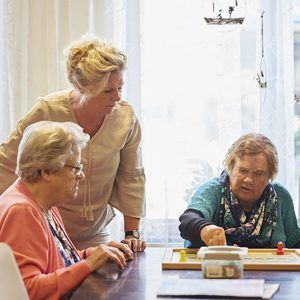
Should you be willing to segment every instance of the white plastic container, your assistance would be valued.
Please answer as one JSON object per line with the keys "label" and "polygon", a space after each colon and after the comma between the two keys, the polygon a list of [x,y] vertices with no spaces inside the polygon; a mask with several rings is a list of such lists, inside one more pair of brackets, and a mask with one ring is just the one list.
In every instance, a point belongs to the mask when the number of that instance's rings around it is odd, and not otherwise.
{"label": "white plastic container", "polygon": [[201,247],[196,255],[201,258],[202,273],[204,278],[215,278],[238,279],[243,277],[243,260],[247,255],[249,249],[245,247],[227,246],[212,246],[208,247]]}

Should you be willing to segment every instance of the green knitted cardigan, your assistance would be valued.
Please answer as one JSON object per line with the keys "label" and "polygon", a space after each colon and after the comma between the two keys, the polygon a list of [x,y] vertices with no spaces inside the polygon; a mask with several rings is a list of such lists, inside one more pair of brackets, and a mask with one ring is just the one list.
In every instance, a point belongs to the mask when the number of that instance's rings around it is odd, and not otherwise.
{"label": "green knitted cardigan", "polygon": [[[300,229],[297,222],[292,198],[288,191],[281,185],[277,183],[273,183],[278,198],[277,209],[277,222],[272,235],[270,248],[277,248],[277,244],[279,241],[283,242],[284,247],[291,248],[300,241]],[[188,208],[194,209],[199,211],[203,218],[219,226],[220,202],[222,195],[220,183],[220,178],[215,178],[200,186],[194,194],[189,203]],[[191,246],[190,241],[185,241],[185,246],[187,247]]]}

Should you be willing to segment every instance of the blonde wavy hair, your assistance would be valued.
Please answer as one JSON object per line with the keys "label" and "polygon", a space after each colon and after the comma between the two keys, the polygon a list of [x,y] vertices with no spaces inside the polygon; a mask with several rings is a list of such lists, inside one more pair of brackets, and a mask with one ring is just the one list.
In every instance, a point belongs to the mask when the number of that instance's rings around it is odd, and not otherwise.
{"label": "blonde wavy hair", "polygon": [[271,140],[262,134],[256,133],[250,133],[242,136],[236,141],[232,144],[227,153],[225,159],[223,163],[226,171],[229,173],[231,172],[234,166],[236,158],[242,158],[246,154],[254,154],[263,153],[267,156],[270,178],[272,180],[274,180],[278,172],[278,157],[277,150],[275,146],[271,141]]}
{"label": "blonde wavy hair", "polygon": [[71,159],[75,149],[83,149],[86,145],[90,137],[83,130],[79,125],[71,122],[63,122],[42,121],[31,124],[24,131],[18,150],[16,170],[16,174],[23,180],[28,182],[32,182],[38,179],[43,168],[54,172],[62,169],[67,161]]}
{"label": "blonde wavy hair", "polygon": [[68,78],[69,82],[74,86],[79,97],[80,101],[84,101],[102,92],[106,86],[110,74],[115,71],[123,71],[126,67],[126,58],[125,54],[116,48],[95,38],[90,39],[85,39],[72,43],[66,51],[66,63]]}

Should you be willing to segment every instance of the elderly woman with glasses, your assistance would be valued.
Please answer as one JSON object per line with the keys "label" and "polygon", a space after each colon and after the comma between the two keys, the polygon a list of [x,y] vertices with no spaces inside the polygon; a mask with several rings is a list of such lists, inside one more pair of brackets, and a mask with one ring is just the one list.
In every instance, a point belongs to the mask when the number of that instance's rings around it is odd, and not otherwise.
{"label": "elderly woman with glasses", "polygon": [[278,170],[278,162],[277,151],[273,143],[264,134],[244,134],[230,147],[224,161],[225,169],[218,178],[213,179],[199,187],[191,199],[187,209],[180,217],[180,223],[179,228],[181,235],[185,240],[185,246],[195,248],[203,246],[234,245],[256,248],[276,248],[280,241],[284,247],[295,248],[300,247],[300,230],[298,226],[292,199],[289,193],[282,185],[272,182]]}
{"label": "elderly woman with glasses", "polygon": [[0,197],[0,241],[8,244],[12,249],[21,272],[26,288],[31,299],[59,299],[69,295],[82,281],[90,273],[102,266],[105,261],[110,260],[116,263],[120,269],[124,268],[127,259],[131,259],[133,254],[128,245],[112,242],[81,251],[77,250],[68,236],[56,206],[75,199],[77,195],[80,181],[84,180],[85,176],[83,172],[81,161],[81,151],[86,145],[90,136],[84,133],[81,127],[71,122],[62,123],[46,121],[41,121],[28,126],[24,132],[18,151],[16,173],[19,177]]}

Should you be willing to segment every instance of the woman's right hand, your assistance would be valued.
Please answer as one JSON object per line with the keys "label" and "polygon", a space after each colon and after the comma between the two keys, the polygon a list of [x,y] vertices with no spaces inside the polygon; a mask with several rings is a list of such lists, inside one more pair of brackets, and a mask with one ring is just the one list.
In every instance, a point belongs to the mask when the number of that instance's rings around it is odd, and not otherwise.
{"label": "woman's right hand", "polygon": [[100,246],[94,247],[92,252],[86,260],[86,262],[90,268],[94,271],[101,267],[104,263],[108,260],[112,261],[116,263],[120,269],[124,268],[126,264],[126,259],[124,253],[118,249],[119,248],[109,246],[104,244],[101,244]]}
{"label": "woman's right hand", "polygon": [[204,227],[203,227],[201,231],[200,232],[200,237],[204,243],[208,246],[218,246],[218,245],[222,246],[227,245],[224,228],[213,225],[208,225]]}

